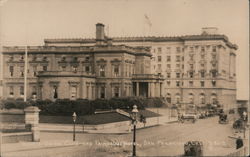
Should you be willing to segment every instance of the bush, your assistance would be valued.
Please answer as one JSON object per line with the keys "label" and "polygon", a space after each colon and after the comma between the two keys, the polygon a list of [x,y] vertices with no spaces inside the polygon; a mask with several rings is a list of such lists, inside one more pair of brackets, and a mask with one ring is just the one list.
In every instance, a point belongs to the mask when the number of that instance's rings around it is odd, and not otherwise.
{"label": "bush", "polygon": [[108,100],[106,99],[98,99],[94,100],[80,99],[75,100],[63,99],[59,99],[54,102],[50,100],[38,100],[34,101],[30,100],[29,102],[24,102],[21,100],[9,100],[5,102],[3,106],[8,109],[13,108],[23,109],[28,106],[36,106],[41,110],[40,113],[42,115],[49,115],[72,116],[73,111],[74,113],[75,111],[77,115],[86,115],[93,114],[97,110],[101,110],[122,109],[127,109],[132,110],[133,106],[137,105],[138,109],[141,110],[146,108],[147,107],[160,107],[164,105],[164,103],[163,99],[159,98],[145,98],[131,97],[128,97],[124,98],[113,98]]}

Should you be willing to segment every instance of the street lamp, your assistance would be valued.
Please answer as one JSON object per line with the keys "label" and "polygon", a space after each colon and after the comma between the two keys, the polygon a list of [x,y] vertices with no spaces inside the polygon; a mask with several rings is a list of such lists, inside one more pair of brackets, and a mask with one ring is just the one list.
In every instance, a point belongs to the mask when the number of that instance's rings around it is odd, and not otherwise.
{"label": "street lamp", "polygon": [[133,131],[133,151],[132,156],[135,157],[136,157],[136,121],[138,110],[136,105],[133,106],[132,115],[132,120],[134,128]]}
{"label": "street lamp", "polygon": [[72,116],[73,118],[73,124],[74,122],[73,129],[73,141],[75,141],[75,126],[76,118],[77,116],[75,112],[74,112]]}

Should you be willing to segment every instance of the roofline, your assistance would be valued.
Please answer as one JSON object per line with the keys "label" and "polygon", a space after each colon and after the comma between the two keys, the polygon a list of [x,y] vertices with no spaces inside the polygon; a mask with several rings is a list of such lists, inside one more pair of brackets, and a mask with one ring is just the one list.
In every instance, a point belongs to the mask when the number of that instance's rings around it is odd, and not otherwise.
{"label": "roofline", "polygon": [[[167,36],[161,37],[152,36],[138,37],[112,37],[112,41],[115,42],[181,42],[199,40],[223,40],[226,44],[227,46],[236,50],[238,49],[238,46],[236,44],[232,44],[228,39],[228,37],[224,35],[217,34],[215,35],[195,35],[177,36],[171,37]],[[92,38],[79,38],[75,39],[44,39],[45,44],[48,43],[95,43],[96,41],[96,39]]]}

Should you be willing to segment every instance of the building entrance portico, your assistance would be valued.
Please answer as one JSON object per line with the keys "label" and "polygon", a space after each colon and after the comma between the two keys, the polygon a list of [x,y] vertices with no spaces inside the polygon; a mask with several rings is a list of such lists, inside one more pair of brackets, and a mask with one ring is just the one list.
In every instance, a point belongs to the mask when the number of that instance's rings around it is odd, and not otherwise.
{"label": "building entrance portico", "polygon": [[133,76],[133,94],[134,96],[149,97],[161,97],[162,95],[162,89],[163,77],[160,75],[147,74],[147,75],[138,74]]}

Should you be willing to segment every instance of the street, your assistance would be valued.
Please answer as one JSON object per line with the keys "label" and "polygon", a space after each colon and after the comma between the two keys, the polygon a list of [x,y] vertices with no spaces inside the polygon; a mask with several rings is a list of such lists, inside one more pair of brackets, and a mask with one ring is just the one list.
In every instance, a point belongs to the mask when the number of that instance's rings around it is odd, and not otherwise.
{"label": "street", "polygon": [[[137,130],[137,156],[172,156],[181,155],[184,153],[183,144],[190,140],[202,141],[204,146],[204,155],[209,156],[216,156],[228,154],[228,152],[235,149],[235,141],[227,137],[233,134],[231,127],[233,124],[218,124],[218,116],[205,119],[201,119],[194,123],[189,122],[181,123],[171,123],[153,127]],[[36,143],[28,143],[6,144],[4,146],[4,157],[26,156],[75,156],[73,157],[82,156],[124,156],[131,155],[132,147],[131,143],[132,139],[132,133],[126,134],[90,134],[76,133],[76,142],[72,142],[72,133],[65,133],[41,132],[41,141]],[[13,147],[19,147],[19,149],[13,150]]]}

